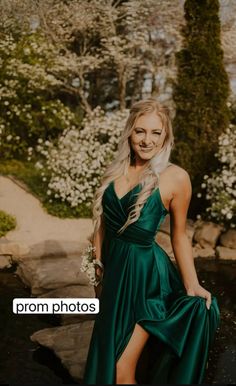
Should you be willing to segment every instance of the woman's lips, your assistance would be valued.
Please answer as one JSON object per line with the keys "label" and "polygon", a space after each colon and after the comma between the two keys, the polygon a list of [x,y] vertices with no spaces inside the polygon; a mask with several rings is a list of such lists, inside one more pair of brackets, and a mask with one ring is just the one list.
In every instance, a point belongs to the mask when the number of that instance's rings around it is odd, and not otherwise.
{"label": "woman's lips", "polygon": [[145,148],[140,146],[140,150],[144,152],[149,152],[154,148]]}

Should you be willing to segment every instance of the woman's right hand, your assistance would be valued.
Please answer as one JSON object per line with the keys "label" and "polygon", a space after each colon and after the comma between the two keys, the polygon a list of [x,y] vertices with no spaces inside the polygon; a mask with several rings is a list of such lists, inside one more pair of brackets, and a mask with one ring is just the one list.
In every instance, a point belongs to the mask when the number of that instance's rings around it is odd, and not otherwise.
{"label": "woman's right hand", "polygon": [[100,280],[101,279],[103,274],[103,270],[100,266],[96,265],[95,269],[95,273],[98,280]]}
{"label": "woman's right hand", "polygon": [[[101,267],[97,266],[96,265],[95,272],[96,276],[98,280],[101,280],[103,275],[103,271]],[[102,288],[102,284],[101,282],[96,286],[94,286],[95,294],[96,294],[96,298],[99,298],[101,293]]]}

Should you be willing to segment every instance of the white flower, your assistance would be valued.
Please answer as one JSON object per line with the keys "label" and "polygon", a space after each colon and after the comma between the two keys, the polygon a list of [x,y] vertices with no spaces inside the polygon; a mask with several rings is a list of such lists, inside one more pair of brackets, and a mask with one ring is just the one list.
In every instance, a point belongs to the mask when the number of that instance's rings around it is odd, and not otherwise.
{"label": "white flower", "polygon": [[23,50],[26,55],[29,55],[31,52],[29,48],[27,47],[25,48],[23,49],[25,50]]}
{"label": "white flower", "polygon": [[89,280],[89,284],[97,286],[98,285],[100,281],[98,281],[96,277],[94,261],[93,252],[95,249],[96,248],[91,245],[88,245],[84,251],[82,255],[80,271],[85,272]]}
{"label": "white flower", "polygon": [[228,128],[219,137],[219,147],[216,155],[221,165],[209,178],[203,178],[207,182],[202,184],[202,188],[206,188],[205,196],[210,202],[210,206],[205,211],[216,221],[223,224],[227,223],[227,225],[233,228],[235,227],[234,221],[236,214],[236,200],[235,202],[236,192],[235,186],[236,178],[236,149],[235,145],[236,141],[236,128],[234,125],[230,124]]}

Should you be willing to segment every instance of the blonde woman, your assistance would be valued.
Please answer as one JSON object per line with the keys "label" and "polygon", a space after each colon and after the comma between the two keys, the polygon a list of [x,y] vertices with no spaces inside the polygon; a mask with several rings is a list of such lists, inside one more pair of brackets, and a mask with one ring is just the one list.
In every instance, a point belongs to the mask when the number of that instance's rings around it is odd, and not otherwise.
{"label": "blonde woman", "polygon": [[[180,384],[199,383],[203,381],[210,346],[219,322],[219,311],[216,298],[206,289],[199,284],[193,260],[191,245],[185,230],[186,218],[191,195],[191,185],[189,176],[185,170],[169,162],[170,153],[173,145],[173,134],[168,109],[152,98],[134,103],[119,143],[117,155],[104,174],[101,185],[96,191],[93,210],[95,224],[93,243],[96,249],[96,275],[102,278],[100,297],[100,311],[96,316],[88,353],[83,382],[85,384],[135,384],[139,383],[152,384]],[[170,214],[171,226],[171,239],[177,266],[173,263],[163,249],[155,242],[155,236],[166,214]]]}

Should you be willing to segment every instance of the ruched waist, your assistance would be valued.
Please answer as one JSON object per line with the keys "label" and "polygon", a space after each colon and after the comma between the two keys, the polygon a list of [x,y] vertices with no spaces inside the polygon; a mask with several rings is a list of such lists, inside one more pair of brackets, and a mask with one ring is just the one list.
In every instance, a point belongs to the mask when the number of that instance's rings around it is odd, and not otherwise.
{"label": "ruched waist", "polygon": [[137,244],[141,246],[152,246],[152,245],[155,241],[155,234],[152,232],[147,231],[139,228],[138,230],[134,231],[134,229],[130,230],[127,227],[124,232],[120,234],[117,233],[117,230],[114,230],[110,229],[106,230],[107,236],[109,239],[113,238],[132,243]]}

